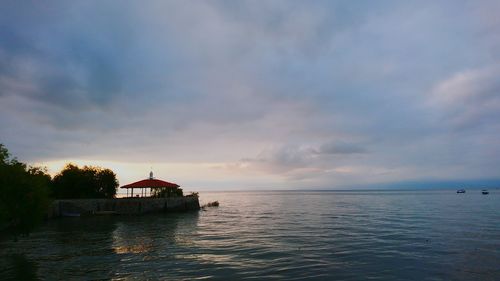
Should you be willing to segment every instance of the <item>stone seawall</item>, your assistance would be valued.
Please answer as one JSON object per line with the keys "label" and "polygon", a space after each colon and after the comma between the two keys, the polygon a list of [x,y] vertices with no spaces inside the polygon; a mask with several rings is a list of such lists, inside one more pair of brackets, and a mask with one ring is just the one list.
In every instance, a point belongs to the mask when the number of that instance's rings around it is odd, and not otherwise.
{"label": "stone seawall", "polygon": [[133,215],[158,212],[181,211],[196,210],[200,209],[198,197],[192,196],[183,196],[185,197],[161,198],[126,198],[104,199],[79,199],[57,200],[52,203],[48,213],[48,218],[71,216],[98,215],[105,214]]}

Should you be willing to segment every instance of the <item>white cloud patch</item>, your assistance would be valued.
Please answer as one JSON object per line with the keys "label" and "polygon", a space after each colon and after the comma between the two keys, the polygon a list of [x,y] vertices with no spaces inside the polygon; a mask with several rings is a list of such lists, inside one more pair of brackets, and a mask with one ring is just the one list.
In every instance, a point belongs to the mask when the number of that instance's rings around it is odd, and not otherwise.
{"label": "white cloud patch", "polygon": [[239,172],[246,171],[256,172],[260,174],[273,174],[289,180],[303,180],[331,174],[348,174],[356,172],[356,167],[344,166],[347,158],[356,159],[358,154],[364,154],[368,151],[359,144],[353,144],[337,141],[330,141],[317,146],[309,145],[285,145],[263,150],[255,158],[244,158],[235,163],[224,166],[226,170]]}
{"label": "white cloud patch", "polygon": [[488,125],[497,125],[491,121],[500,119],[500,79],[500,67],[494,66],[484,68],[461,71],[453,75],[449,78],[437,84],[432,92],[431,105],[435,107],[445,114],[445,118],[448,118],[452,125],[458,127],[472,127]]}

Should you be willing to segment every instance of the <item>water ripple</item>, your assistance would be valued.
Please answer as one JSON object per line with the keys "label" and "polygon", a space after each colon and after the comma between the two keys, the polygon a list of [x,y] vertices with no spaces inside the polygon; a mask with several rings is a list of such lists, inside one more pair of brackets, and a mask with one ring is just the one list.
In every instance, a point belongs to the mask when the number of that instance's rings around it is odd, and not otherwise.
{"label": "water ripple", "polygon": [[222,206],[193,213],[143,216],[66,219],[51,221],[30,236],[22,238],[18,242],[0,241],[0,269],[8,278],[15,275],[16,264],[28,265],[41,280],[87,280],[104,279],[120,280],[233,279],[257,280],[270,279],[303,280],[355,280],[364,279],[389,280],[500,280],[498,261],[500,257],[500,205],[498,193],[493,192],[488,196],[469,194],[460,197],[451,192],[419,192],[216,192],[203,194],[202,201],[218,200]]}

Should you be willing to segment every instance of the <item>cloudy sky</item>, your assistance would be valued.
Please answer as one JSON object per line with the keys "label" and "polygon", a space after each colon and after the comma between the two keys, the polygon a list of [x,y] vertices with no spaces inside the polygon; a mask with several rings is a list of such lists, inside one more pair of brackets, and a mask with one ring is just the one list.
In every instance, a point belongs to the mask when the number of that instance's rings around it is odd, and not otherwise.
{"label": "cloudy sky", "polygon": [[145,177],[152,166],[157,177],[176,182],[188,189],[241,189],[352,188],[412,185],[422,187],[448,182],[473,184],[500,183],[500,16],[500,1],[122,1],[2,1],[0,12],[0,142],[22,161],[48,167],[53,174],[68,162],[103,166],[115,170],[122,185]]}

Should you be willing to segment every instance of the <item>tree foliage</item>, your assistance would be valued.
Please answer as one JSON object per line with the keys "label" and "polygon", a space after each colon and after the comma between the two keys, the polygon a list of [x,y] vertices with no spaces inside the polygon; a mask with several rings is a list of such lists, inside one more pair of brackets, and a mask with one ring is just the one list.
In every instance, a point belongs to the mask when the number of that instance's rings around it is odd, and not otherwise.
{"label": "tree foliage", "polygon": [[8,229],[17,234],[27,234],[40,222],[41,222],[47,211],[49,200],[48,196],[50,181],[51,179],[44,168],[36,167],[29,167],[25,164],[20,162],[15,158],[11,158],[10,154],[3,144],[0,144],[0,230]]}
{"label": "tree foliage", "polygon": [[12,157],[4,145],[0,143],[0,231],[8,230],[15,234],[27,234],[40,222],[47,213],[50,201],[49,194],[54,198],[59,199],[82,198],[114,198],[118,184],[115,173],[111,170],[98,167],[86,166],[82,168],[69,163],[63,170],[52,179],[45,168],[28,166]]}
{"label": "tree foliage", "polygon": [[81,168],[73,164],[67,164],[64,169],[53,178],[52,189],[52,194],[54,198],[59,199],[93,198],[113,198],[116,194],[116,190],[118,186],[118,181],[114,172],[109,169],[91,166],[85,166]]}
{"label": "tree foliage", "polygon": [[182,197],[183,195],[183,190],[180,188],[153,188],[152,191],[152,197],[156,198],[173,197]]}

